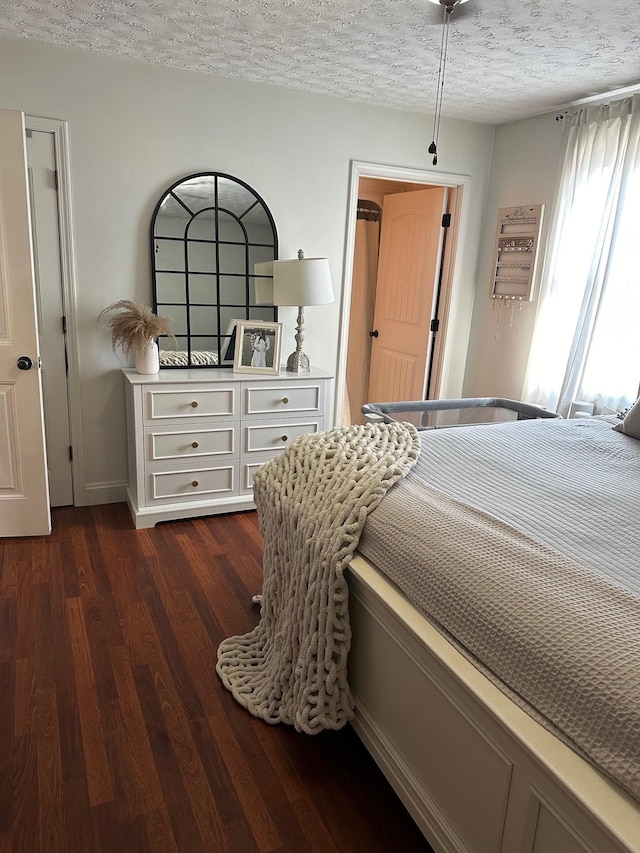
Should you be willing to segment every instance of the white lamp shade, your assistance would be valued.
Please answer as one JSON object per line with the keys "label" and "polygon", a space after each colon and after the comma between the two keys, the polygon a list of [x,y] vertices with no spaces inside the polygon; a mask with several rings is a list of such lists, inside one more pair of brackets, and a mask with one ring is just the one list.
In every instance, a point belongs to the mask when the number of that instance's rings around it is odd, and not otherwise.
{"label": "white lamp shade", "polygon": [[[255,303],[258,305],[269,304],[273,304],[273,261],[267,261],[254,264],[255,284]],[[261,278],[258,276],[267,276],[267,278]]]}
{"label": "white lamp shade", "polygon": [[310,306],[330,303],[334,301],[329,262],[327,258],[304,258],[278,261],[273,261],[273,304],[281,306]]}

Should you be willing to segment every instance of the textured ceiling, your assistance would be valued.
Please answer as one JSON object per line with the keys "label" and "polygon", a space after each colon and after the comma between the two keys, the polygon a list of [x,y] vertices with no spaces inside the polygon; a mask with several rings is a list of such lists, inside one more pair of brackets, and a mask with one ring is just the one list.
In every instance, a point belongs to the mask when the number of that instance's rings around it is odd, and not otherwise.
{"label": "textured ceiling", "polygon": [[[387,106],[422,111],[433,111],[441,33],[441,8],[423,0],[151,0],[0,0],[0,33],[154,63],[212,73]],[[471,0],[453,12],[443,110],[445,116],[499,123],[548,111],[577,99],[640,82],[640,5],[637,0],[562,0]]]}

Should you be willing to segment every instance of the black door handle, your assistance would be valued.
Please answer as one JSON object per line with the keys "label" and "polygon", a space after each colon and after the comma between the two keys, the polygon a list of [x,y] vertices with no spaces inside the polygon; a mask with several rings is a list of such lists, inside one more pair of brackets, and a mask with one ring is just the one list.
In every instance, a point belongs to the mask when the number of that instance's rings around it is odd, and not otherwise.
{"label": "black door handle", "polygon": [[29,370],[33,365],[32,360],[27,356],[22,356],[17,359],[17,365],[18,369],[23,370]]}
{"label": "black door handle", "polygon": [[369,336],[373,338],[378,338],[379,334],[378,330],[377,329],[369,332]]}

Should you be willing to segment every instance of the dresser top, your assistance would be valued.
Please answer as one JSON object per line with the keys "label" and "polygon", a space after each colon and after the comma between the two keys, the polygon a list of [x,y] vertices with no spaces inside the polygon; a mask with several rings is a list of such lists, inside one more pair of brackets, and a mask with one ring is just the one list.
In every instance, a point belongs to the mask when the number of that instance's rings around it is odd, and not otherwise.
{"label": "dresser top", "polygon": [[219,368],[172,368],[162,369],[156,374],[140,374],[133,368],[124,368],[122,372],[131,385],[168,383],[175,384],[184,384],[210,382],[232,382],[245,381],[250,383],[281,381],[303,382],[307,380],[324,379],[332,379],[333,375],[313,367],[309,373],[293,373],[282,369],[279,374],[255,374],[248,372],[235,372],[231,369]]}

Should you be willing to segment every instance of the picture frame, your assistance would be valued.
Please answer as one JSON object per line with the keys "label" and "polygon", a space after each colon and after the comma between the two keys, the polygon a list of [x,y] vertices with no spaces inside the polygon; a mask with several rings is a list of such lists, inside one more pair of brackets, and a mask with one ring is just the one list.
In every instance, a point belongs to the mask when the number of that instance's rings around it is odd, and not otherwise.
{"label": "picture frame", "polygon": [[236,324],[236,330],[233,372],[279,375],[280,371],[280,359],[282,336],[282,323],[256,320],[239,320]]}

